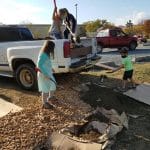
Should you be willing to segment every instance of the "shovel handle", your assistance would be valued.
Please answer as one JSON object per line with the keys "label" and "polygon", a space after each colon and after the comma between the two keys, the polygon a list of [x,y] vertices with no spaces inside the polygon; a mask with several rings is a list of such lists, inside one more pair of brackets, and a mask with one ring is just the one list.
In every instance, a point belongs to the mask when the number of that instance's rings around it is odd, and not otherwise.
{"label": "shovel handle", "polygon": [[56,1],[57,0],[53,0],[54,4],[54,7],[57,8]]}

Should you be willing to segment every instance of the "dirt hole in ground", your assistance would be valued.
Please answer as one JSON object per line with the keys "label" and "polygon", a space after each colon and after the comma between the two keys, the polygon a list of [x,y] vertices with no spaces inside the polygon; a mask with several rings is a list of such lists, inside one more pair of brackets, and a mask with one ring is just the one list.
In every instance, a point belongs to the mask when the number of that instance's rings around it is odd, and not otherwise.
{"label": "dirt hole in ground", "polygon": [[141,109],[143,109],[142,110],[148,107],[149,109],[149,106],[145,104],[139,102],[125,95],[123,95],[123,93],[115,91],[114,89],[106,87],[107,86],[100,85],[93,83],[95,84],[90,85],[89,88],[90,90],[87,92],[85,92],[81,93],[81,99],[85,102],[89,104],[93,107],[96,108],[97,106],[102,107],[104,107],[106,109],[114,109],[118,111],[116,112],[122,113],[123,111],[127,113],[142,113],[138,111]]}
{"label": "dirt hole in ground", "polygon": [[[111,109],[115,109],[120,115],[123,111],[124,112],[126,113],[129,119],[129,126],[128,130],[124,130],[117,135],[117,139],[115,143],[112,148],[112,150],[118,150],[127,149],[127,150],[131,149],[142,150],[146,150],[150,149],[150,132],[146,132],[150,130],[149,122],[150,124],[150,106],[147,105],[143,103],[141,103],[137,101],[136,100],[122,94],[123,93],[116,92],[111,88],[103,87],[93,84],[92,84],[88,87],[91,89],[87,92],[85,92],[81,93],[81,99],[85,102],[89,104],[95,109],[99,106],[99,107],[103,107],[106,109],[110,110]],[[130,115],[137,116],[137,118],[131,117],[130,116]]]}

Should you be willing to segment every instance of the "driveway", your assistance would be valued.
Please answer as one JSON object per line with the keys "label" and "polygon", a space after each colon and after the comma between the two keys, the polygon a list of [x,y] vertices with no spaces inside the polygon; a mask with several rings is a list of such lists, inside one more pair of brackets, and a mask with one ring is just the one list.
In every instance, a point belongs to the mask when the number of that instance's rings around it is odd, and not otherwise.
{"label": "driveway", "polygon": [[[121,62],[121,58],[119,53],[117,49],[104,49],[101,55],[102,57],[103,58],[99,61],[104,62],[110,62],[112,61],[116,63],[114,64],[120,64]],[[130,54],[133,59],[136,58],[141,57],[150,56],[150,46],[147,46],[139,45],[136,50],[130,51],[129,52],[129,56]]]}

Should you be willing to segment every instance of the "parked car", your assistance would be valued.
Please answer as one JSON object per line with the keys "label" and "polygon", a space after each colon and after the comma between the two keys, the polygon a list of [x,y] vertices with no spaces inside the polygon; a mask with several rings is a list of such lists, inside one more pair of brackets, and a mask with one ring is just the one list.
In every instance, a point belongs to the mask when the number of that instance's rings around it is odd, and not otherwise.
{"label": "parked car", "polygon": [[143,36],[137,36],[138,42],[141,43],[147,43],[147,38]]}
{"label": "parked car", "polygon": [[96,37],[97,41],[98,47],[99,52],[102,52],[103,48],[116,48],[120,49],[122,47],[127,47],[131,50],[135,50],[137,46],[137,38],[132,36],[130,36],[125,33],[119,28],[115,28],[113,29],[108,29],[99,31]]}
{"label": "parked car", "polygon": [[[46,39],[35,39],[29,29],[25,28],[26,27],[12,26],[0,26],[0,75],[2,76],[15,77],[20,86],[24,88],[25,89],[35,89],[37,85],[36,71],[35,70],[36,65],[39,52],[44,43]],[[86,68],[92,67],[96,61],[98,61],[100,57],[97,56],[97,48],[96,39],[92,38],[94,39],[81,39],[81,45],[71,49],[70,46],[70,41],[66,39],[56,40],[52,40],[55,44],[54,54],[54,58],[52,61],[52,65],[55,71],[55,73],[65,73],[78,71],[83,69]]]}

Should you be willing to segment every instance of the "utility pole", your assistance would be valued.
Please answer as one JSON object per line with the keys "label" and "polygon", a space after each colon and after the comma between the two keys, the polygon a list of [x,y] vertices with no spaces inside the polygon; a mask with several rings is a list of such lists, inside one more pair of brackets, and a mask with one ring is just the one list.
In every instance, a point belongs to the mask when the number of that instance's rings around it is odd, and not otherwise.
{"label": "utility pole", "polygon": [[77,13],[78,9],[77,11],[78,4],[75,4],[76,10],[76,22],[77,20],[77,16],[78,14]]}

